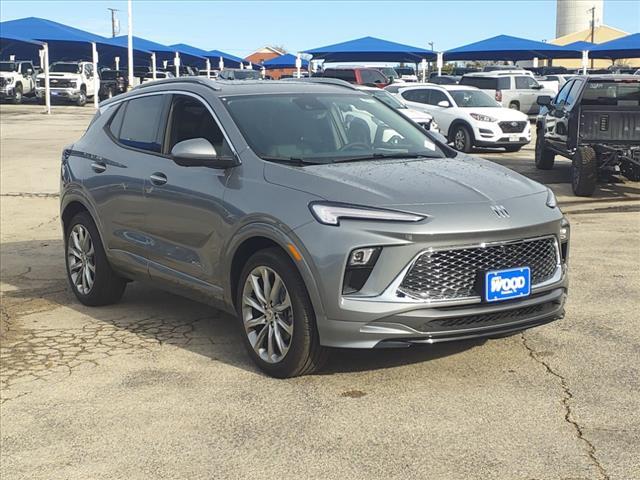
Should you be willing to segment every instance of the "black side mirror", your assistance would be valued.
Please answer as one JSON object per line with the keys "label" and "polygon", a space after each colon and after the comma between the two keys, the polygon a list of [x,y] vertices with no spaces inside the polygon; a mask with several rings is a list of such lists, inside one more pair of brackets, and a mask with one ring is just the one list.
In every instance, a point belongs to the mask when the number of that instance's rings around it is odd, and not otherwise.
{"label": "black side mirror", "polygon": [[174,161],[181,166],[188,166],[193,167],[200,166],[218,169],[225,169],[237,166],[239,163],[235,156],[218,155],[212,144],[207,140],[203,138],[194,138],[179,142],[172,147],[171,155]]}
{"label": "black side mirror", "polygon": [[543,87],[544,86],[539,84],[537,85],[532,86],[532,89],[539,90],[541,90]]}
{"label": "black side mirror", "polygon": [[540,106],[547,106],[551,105],[551,97],[548,95],[542,95],[537,98],[537,104]]}

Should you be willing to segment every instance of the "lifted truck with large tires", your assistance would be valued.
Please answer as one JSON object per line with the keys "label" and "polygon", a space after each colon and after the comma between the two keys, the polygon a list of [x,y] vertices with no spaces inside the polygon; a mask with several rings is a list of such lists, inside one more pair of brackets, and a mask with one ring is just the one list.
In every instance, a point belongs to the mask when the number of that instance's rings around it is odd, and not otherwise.
{"label": "lifted truck with large tires", "polygon": [[31,96],[35,95],[36,88],[35,69],[31,61],[26,61],[19,60],[15,61],[0,61],[0,98],[3,100],[9,100],[15,104],[20,104],[25,96]]}
{"label": "lifted truck with large tires", "polygon": [[543,96],[538,99],[541,109],[536,121],[536,133],[535,164],[538,169],[547,170],[553,168],[555,156],[560,155],[572,160],[571,178],[574,195],[591,196],[594,192],[598,180],[605,180],[617,173],[632,181],[640,181],[640,77],[631,75],[592,75],[574,77],[564,85],[555,97]]}

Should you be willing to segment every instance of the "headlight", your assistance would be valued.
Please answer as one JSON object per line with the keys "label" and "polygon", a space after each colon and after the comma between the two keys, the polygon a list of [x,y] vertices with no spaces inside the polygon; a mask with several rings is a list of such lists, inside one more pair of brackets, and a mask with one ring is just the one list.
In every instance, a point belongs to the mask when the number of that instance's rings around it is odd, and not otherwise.
{"label": "headlight", "polygon": [[489,116],[475,113],[470,113],[470,116],[476,120],[483,122],[497,122],[497,119],[494,118]]}
{"label": "headlight", "polygon": [[308,205],[314,217],[322,224],[338,226],[340,223],[340,219],[350,219],[380,221],[415,222],[425,219],[424,216],[390,210],[364,207],[336,203],[314,202]]}
{"label": "headlight", "polygon": [[8,84],[12,84],[14,80],[14,78],[12,77],[7,77],[6,79],[6,83]]}
{"label": "headlight", "polygon": [[557,200],[555,195],[552,190],[548,188],[547,190],[547,194],[546,205],[550,208],[557,208]]}

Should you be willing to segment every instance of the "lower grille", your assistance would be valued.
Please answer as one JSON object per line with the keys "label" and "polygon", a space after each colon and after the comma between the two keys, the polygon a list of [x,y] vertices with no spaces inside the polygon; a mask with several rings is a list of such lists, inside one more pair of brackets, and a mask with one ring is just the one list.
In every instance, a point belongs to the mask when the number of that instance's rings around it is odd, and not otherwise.
{"label": "lower grille", "polygon": [[433,320],[426,323],[423,327],[423,331],[430,331],[434,326],[441,327],[456,327],[477,326],[490,325],[509,322],[527,318],[544,312],[550,308],[547,304],[539,304],[500,312],[472,315],[461,317],[450,318]]}
{"label": "lower grille", "polygon": [[7,85],[7,79],[3,77],[0,77],[0,87],[3,87]]}
{"label": "lower grille", "polygon": [[524,131],[526,125],[526,121],[502,121],[504,122],[499,122],[499,126],[504,133],[520,133]]}
{"label": "lower grille", "polygon": [[454,300],[481,296],[480,273],[489,270],[523,267],[531,267],[531,285],[535,286],[552,278],[559,262],[555,237],[536,239],[493,245],[426,252],[419,256],[407,273],[399,288],[401,292],[414,297],[431,300]]}
{"label": "lower grille", "polygon": [[73,80],[61,79],[50,79],[50,87],[53,88],[75,88],[76,84],[77,83]]}

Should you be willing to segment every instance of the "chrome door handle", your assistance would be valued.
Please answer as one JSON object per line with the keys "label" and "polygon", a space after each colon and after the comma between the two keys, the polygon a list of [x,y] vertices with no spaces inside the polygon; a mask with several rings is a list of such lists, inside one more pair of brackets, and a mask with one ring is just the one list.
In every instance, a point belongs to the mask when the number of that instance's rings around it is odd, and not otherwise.
{"label": "chrome door handle", "polygon": [[156,172],[150,176],[150,179],[153,184],[159,186],[159,185],[163,185],[167,183],[167,178],[165,174],[158,172]]}
{"label": "chrome door handle", "polygon": [[101,162],[94,162],[91,164],[91,168],[97,173],[101,173],[105,171],[107,167],[105,166],[107,165]]}

